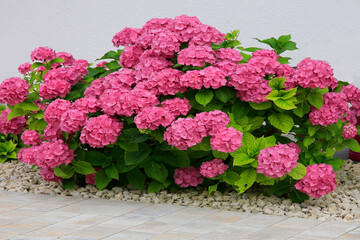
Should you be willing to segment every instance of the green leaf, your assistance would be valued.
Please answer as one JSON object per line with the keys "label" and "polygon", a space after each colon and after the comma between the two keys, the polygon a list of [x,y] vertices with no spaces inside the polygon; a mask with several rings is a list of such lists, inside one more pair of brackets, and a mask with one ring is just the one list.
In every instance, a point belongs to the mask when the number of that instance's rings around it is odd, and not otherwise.
{"label": "green leaf", "polygon": [[247,169],[240,174],[240,178],[239,180],[235,182],[235,184],[237,187],[237,189],[238,193],[242,193],[244,192],[253,185],[256,179],[256,175],[257,175],[256,169],[250,168],[251,169]]}
{"label": "green leaf", "polygon": [[231,98],[235,97],[236,93],[234,90],[228,87],[222,87],[214,90],[215,92],[216,97],[221,101],[225,103],[227,103]]}
{"label": "green leaf", "polygon": [[297,163],[299,164],[288,173],[293,179],[298,180],[299,180],[305,177],[307,172],[306,169],[306,168],[303,164],[299,163]]}
{"label": "green leaf", "polygon": [[261,185],[274,185],[275,181],[275,179],[273,178],[268,177],[262,174],[260,174],[258,173],[256,177],[256,182],[260,184]]}
{"label": "green leaf", "polygon": [[150,162],[144,166],[144,170],[147,176],[148,176],[151,178],[160,182],[164,182],[168,176],[168,172],[166,167],[161,163],[154,162]]}
{"label": "green leaf", "polygon": [[272,103],[269,101],[260,103],[249,102],[249,103],[252,108],[256,110],[263,110],[268,109],[272,107]]}
{"label": "green leaf", "polygon": [[272,78],[268,83],[269,87],[270,87],[275,90],[278,90],[285,89],[284,84],[286,80],[285,77],[274,77],[276,78]]}
{"label": "green leaf", "polygon": [[131,165],[139,163],[146,159],[152,151],[152,149],[148,147],[145,144],[145,146],[141,148],[137,151],[131,152],[125,151],[125,164],[127,165]]}
{"label": "green leaf", "polygon": [[314,125],[310,125],[308,128],[308,132],[309,136],[314,136],[318,130],[319,128],[319,126]]}
{"label": "green leaf", "polygon": [[278,61],[279,63],[284,64],[288,64],[290,59],[292,58],[288,57],[285,57],[279,56]]}
{"label": "green leaf", "polygon": [[149,193],[153,193],[158,192],[164,189],[165,187],[163,183],[157,181],[153,181],[149,184],[148,189],[147,193],[148,192]]}
{"label": "green leaf", "polygon": [[294,114],[295,114],[300,117],[302,118],[304,115],[310,112],[310,105],[306,102],[304,101],[298,104],[296,104],[296,108],[293,110]]}
{"label": "green leaf", "polygon": [[112,178],[108,177],[106,173],[105,169],[103,169],[99,171],[95,174],[95,179],[96,187],[100,190],[104,189],[107,185],[111,182]]}
{"label": "green leaf", "polygon": [[318,109],[320,109],[324,103],[322,93],[318,90],[320,89],[311,89],[308,94],[307,97],[309,103]]}
{"label": "green leaf", "polygon": [[293,100],[289,99],[284,100],[282,99],[278,99],[274,101],[274,104],[280,108],[285,110],[289,110],[297,108],[296,107],[293,102]]}
{"label": "green leaf", "polygon": [[175,167],[189,167],[190,165],[190,161],[186,151],[172,150],[174,151],[171,151],[165,152],[164,158],[167,164],[168,164]]}
{"label": "green leaf", "polygon": [[252,47],[247,48],[241,49],[242,51],[253,52],[257,51],[258,50],[262,50],[262,48]]}
{"label": "green leaf", "polygon": [[17,159],[17,155],[15,151],[13,152],[12,152],[6,155],[7,158],[12,159]]}
{"label": "green leaf", "polygon": [[236,101],[232,106],[232,112],[234,117],[236,121],[246,116],[250,110],[251,109],[248,103],[239,101]]}
{"label": "green leaf", "polygon": [[34,69],[40,66],[43,66],[44,64],[40,62],[36,62],[31,65],[31,69]]}
{"label": "green leaf", "polygon": [[[264,124],[265,117],[262,117],[259,116],[249,119],[249,123],[251,124],[250,131],[252,131],[260,128],[263,127],[263,122]],[[245,131],[245,126],[244,129]]]}
{"label": "green leaf", "polygon": [[265,137],[266,143],[266,147],[271,147],[276,145],[277,139],[276,140],[275,136],[271,135],[273,136]]}
{"label": "green leaf", "polygon": [[139,133],[137,134],[132,136],[130,143],[139,143],[144,142],[148,139],[148,135]]}
{"label": "green leaf", "polygon": [[247,147],[247,151],[250,157],[256,157],[262,149],[266,148],[266,143],[267,143],[264,137],[261,137],[250,143]]}
{"label": "green leaf", "polygon": [[85,175],[94,173],[97,171],[95,171],[90,163],[85,161],[73,161],[72,164],[74,166],[74,170],[78,173]]}
{"label": "green leaf", "polygon": [[255,140],[255,138],[251,133],[245,132],[243,134],[242,142],[242,146],[247,147],[249,147]]}
{"label": "green leaf", "polygon": [[217,191],[217,188],[218,184],[214,184],[216,185],[212,185],[208,187],[209,195],[212,194],[212,193]]}
{"label": "green leaf", "polygon": [[6,141],[4,146],[5,146],[7,152],[9,153],[14,151],[17,145],[18,144],[13,143],[13,141],[11,140],[7,141]]}
{"label": "green leaf", "polygon": [[1,163],[5,162],[8,158],[5,156],[0,156],[0,163]]}
{"label": "green leaf", "polygon": [[[290,89],[286,91],[284,90],[280,90],[279,93],[279,97],[280,95],[282,99],[287,100],[285,99],[290,99],[294,96],[295,96],[297,92],[297,88],[294,88]],[[293,101],[296,101],[296,98],[294,98]]]}
{"label": "green leaf", "polygon": [[44,119],[37,119],[39,120],[35,120],[30,123],[28,127],[29,129],[37,131],[41,131],[45,129],[48,124],[47,123]]}
{"label": "green leaf", "polygon": [[111,162],[111,156],[106,155],[97,151],[85,151],[85,157],[87,162],[88,162],[93,166],[101,166],[104,164],[102,163]]}
{"label": "green leaf", "polygon": [[212,151],[212,153],[215,159],[216,158],[225,160],[229,155],[229,153],[226,153],[218,151]]}
{"label": "green leaf", "polygon": [[63,179],[62,184],[63,187],[68,190],[72,190],[75,185],[75,179],[76,178],[72,177],[68,179]]}
{"label": "green leaf", "polygon": [[278,43],[281,47],[282,46],[291,39],[291,35],[290,34],[288,35],[283,35],[278,38]]}
{"label": "green leaf", "polygon": [[56,58],[50,61],[51,64],[55,63],[59,63],[66,62],[66,60],[62,58]]}
{"label": "green leaf", "polygon": [[326,157],[331,157],[335,154],[335,150],[332,148],[327,148],[326,151]]}
{"label": "green leaf", "polygon": [[10,113],[8,114],[7,121],[9,121],[13,118],[20,116],[24,116],[30,112],[29,110],[26,110],[18,108],[10,107],[11,109]]}
{"label": "green leaf", "polygon": [[303,141],[304,146],[307,147],[309,146],[314,142],[315,138],[311,136],[310,137],[309,135],[305,137]]}
{"label": "green leaf", "polygon": [[119,180],[119,174],[117,169],[113,164],[105,168],[106,175],[111,178],[118,180]]}
{"label": "green leaf", "polygon": [[280,50],[279,53],[279,54],[285,51],[286,50],[295,50],[299,48],[296,47],[296,43],[291,41],[287,41],[289,42],[286,42],[282,48],[281,52]]}
{"label": "green leaf", "polygon": [[122,67],[118,64],[118,60],[116,61],[112,61],[108,63],[105,63],[105,64],[109,69],[110,70],[117,70],[121,68]]}
{"label": "green leaf", "polygon": [[360,147],[358,142],[354,139],[347,139],[342,142],[345,146],[349,147],[352,151],[356,152],[360,152]]}
{"label": "green leaf", "polygon": [[245,153],[238,153],[238,154],[234,156],[233,165],[236,166],[242,166],[252,162],[256,160]]}
{"label": "green leaf", "polygon": [[275,194],[279,196],[281,196],[287,192],[289,192],[289,191],[292,186],[289,182],[283,181],[281,181],[274,184],[274,185],[269,187],[268,190],[268,194],[271,195]]}
{"label": "green leaf", "polygon": [[62,165],[54,168],[54,173],[55,175],[60,177],[64,179],[66,179],[70,178],[74,175],[75,171],[73,166],[69,165]]}
{"label": "green leaf", "polygon": [[198,103],[204,106],[205,106],[210,103],[213,98],[214,94],[213,93],[210,89],[201,89],[195,94],[195,98]]}
{"label": "green leaf", "polygon": [[277,45],[277,41],[276,39],[272,37],[272,38],[261,40],[257,38],[253,38],[259,42],[264,43],[270,46],[272,47],[270,48],[276,49]]}
{"label": "green leaf", "polygon": [[328,159],[324,162],[327,164],[332,166],[334,170],[339,170],[341,169],[341,165],[342,167],[345,163],[345,161],[341,159],[337,158],[332,158]]}
{"label": "green leaf", "polygon": [[276,128],[283,131],[284,133],[288,134],[293,127],[294,126],[294,122],[292,118],[288,114],[282,113],[272,113],[268,118],[271,124]]}
{"label": "green leaf", "polygon": [[135,188],[139,190],[142,190],[144,186],[145,182],[145,176],[139,169],[135,169],[127,173],[127,179],[130,184]]}
{"label": "green leaf", "polygon": [[139,151],[138,144],[136,143],[131,143],[123,141],[120,141],[119,140],[118,145],[126,151],[129,152],[135,152]]}
{"label": "green leaf", "polygon": [[99,58],[101,59],[97,59],[95,60],[110,59],[119,60],[120,54],[116,53],[118,52],[112,51],[107,52],[103,57]]}
{"label": "green leaf", "polygon": [[131,165],[125,165],[125,161],[124,158],[120,158],[114,163],[116,164],[114,164],[116,168],[118,171],[118,173],[125,173],[130,171],[138,166],[137,164]]}
{"label": "green leaf", "polygon": [[304,202],[304,201],[309,199],[309,196],[306,194],[301,192],[296,189],[293,189],[290,193],[290,197],[291,201],[296,203],[300,203]]}
{"label": "green leaf", "polygon": [[274,101],[282,97],[279,95],[279,91],[278,90],[274,90],[272,91],[265,97],[266,99]]}
{"label": "green leaf", "polygon": [[37,105],[34,103],[22,102],[17,104],[13,107],[20,109],[31,111],[38,111],[39,109]]}

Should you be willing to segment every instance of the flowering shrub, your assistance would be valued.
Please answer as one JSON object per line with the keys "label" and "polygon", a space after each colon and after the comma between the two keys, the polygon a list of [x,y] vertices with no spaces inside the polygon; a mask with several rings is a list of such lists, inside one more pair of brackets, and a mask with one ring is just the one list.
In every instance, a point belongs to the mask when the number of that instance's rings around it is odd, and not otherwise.
{"label": "flowering shrub", "polygon": [[1,141],[0,148],[0,161],[17,158],[24,163],[35,165],[41,168],[41,175],[45,180],[60,182],[67,188],[71,188],[76,184],[95,184],[99,190],[114,184],[129,184],[138,189],[147,188],[148,192],[205,185],[210,193],[228,186],[242,193],[254,185],[266,185],[269,194],[288,195],[293,201],[302,202],[310,196],[316,198],[335,190],[336,182],[334,171],[342,167],[343,161],[332,156],[346,146],[360,153],[360,146],[353,138],[357,133],[356,119],[360,116],[360,90],[348,83],[339,81],[333,76],[333,70],[327,62],[307,58],[293,68],[288,64],[290,58],[282,56],[285,51],[298,49],[289,35],[257,41],[269,45],[272,49],[244,48],[237,39],[237,31],[225,34],[210,26],[201,23],[198,18],[183,15],[170,19],[152,19],[141,28],[126,28],[116,34],[112,40],[114,46],[124,48],[106,53],[95,66],[84,60],[76,59],[69,53],[55,51],[47,47],[36,48],[31,54],[32,64],[26,62],[18,67],[24,78],[8,78],[0,84],[0,102],[8,104],[6,109],[1,109],[0,122]]}

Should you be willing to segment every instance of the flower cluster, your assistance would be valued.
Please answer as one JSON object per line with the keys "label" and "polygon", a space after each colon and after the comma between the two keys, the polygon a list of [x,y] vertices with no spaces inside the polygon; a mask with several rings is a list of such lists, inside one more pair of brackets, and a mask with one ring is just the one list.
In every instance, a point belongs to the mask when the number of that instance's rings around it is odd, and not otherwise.
{"label": "flower cluster", "polygon": [[231,62],[236,64],[242,60],[242,56],[241,56],[240,52],[234,49],[228,48],[220,48],[215,52],[216,62]]}
{"label": "flower cluster", "polygon": [[174,173],[174,177],[175,183],[181,187],[188,187],[190,186],[195,187],[203,183],[203,179],[201,174],[200,173],[199,169],[193,166],[186,168],[180,168],[176,169]]}
{"label": "flower cluster", "polygon": [[61,99],[56,99],[56,100],[50,103],[47,108],[44,112],[44,120],[49,124],[59,124],[61,119],[62,114],[68,110],[71,106],[72,105],[70,101]]}
{"label": "flower cluster", "polygon": [[355,125],[351,124],[348,124],[343,127],[342,136],[346,139],[350,139],[354,138],[357,134],[358,131]]}
{"label": "flower cluster", "polygon": [[34,157],[36,162],[35,166],[36,165],[40,167],[47,167],[54,168],[63,164],[67,165],[70,164],[74,157],[74,153],[72,149],[69,149],[68,145],[64,142],[61,140],[54,140],[50,142],[43,142],[38,146],[36,146],[35,155]]}
{"label": "flower cluster", "polygon": [[161,106],[165,109],[169,111],[173,116],[177,117],[181,115],[187,115],[191,107],[189,100],[185,98],[184,99],[178,98],[172,98],[174,99],[169,99],[162,102],[161,101]]}
{"label": "flower cluster", "polygon": [[2,111],[0,115],[0,132],[6,135],[6,134],[10,134],[19,135],[24,129],[25,128],[27,119],[26,116],[21,116],[13,118],[9,121],[7,121],[8,116],[11,111],[10,109],[6,109]]}
{"label": "flower cluster", "polygon": [[168,126],[175,120],[175,116],[170,113],[171,112],[165,109],[166,108],[158,107],[147,107],[145,108],[144,108],[135,116],[134,121],[138,128],[141,129],[148,129],[153,130],[157,129],[160,125],[164,127]]}
{"label": "flower cluster", "polygon": [[207,112],[202,112],[197,114],[194,119],[198,122],[198,124],[204,127],[205,127],[207,136],[208,135],[213,136],[220,130],[224,128],[230,123],[230,119],[228,115],[225,113],[219,110],[213,110],[215,111]]}
{"label": "flower cluster", "polygon": [[55,57],[56,59],[56,54],[54,50],[50,48],[46,47],[38,47],[33,50],[31,54],[31,60],[34,61],[49,61],[54,59]]}
{"label": "flower cluster", "polygon": [[313,107],[310,113],[309,114],[310,122],[314,125],[319,125],[326,126],[331,125],[337,122],[338,122],[339,119],[343,119],[345,114],[348,112],[349,108],[346,98],[345,94],[341,93],[333,92],[328,92],[323,95],[324,103],[320,109],[317,109]]}
{"label": "flower cluster", "polygon": [[241,147],[242,139],[243,134],[239,131],[231,127],[227,128],[223,128],[219,130],[212,136],[210,140],[210,144],[213,150],[227,153],[234,152],[240,147]]}
{"label": "flower cluster", "polygon": [[360,101],[360,89],[351,84],[348,85],[341,88],[341,92],[345,95],[348,102],[359,101]]}
{"label": "flower cluster", "polygon": [[299,154],[301,150],[295,146],[296,144],[291,145],[287,144],[279,144],[274,146],[266,148],[260,151],[260,153],[257,158],[258,162],[257,172],[265,175],[271,178],[279,178],[290,172],[294,168],[298,165]]}
{"label": "flower cluster", "polygon": [[295,184],[295,188],[304,193],[310,196],[315,198],[319,198],[323,195],[327,194],[335,190],[337,185],[336,177],[333,171],[332,166],[325,164],[313,164],[315,165],[310,165],[306,167],[307,172],[306,176]]}
{"label": "flower cluster", "polygon": [[86,112],[76,109],[70,109],[66,111],[61,115],[60,124],[60,129],[65,132],[70,133],[74,133],[80,130],[85,124],[88,118]]}
{"label": "flower cluster", "polygon": [[63,179],[62,178],[57,176],[54,174],[54,170],[52,168],[48,167],[43,167],[40,172],[40,176],[45,180],[49,182],[62,182]]}
{"label": "flower cluster", "polygon": [[33,71],[33,69],[31,69],[31,64],[27,62],[28,63],[25,63],[19,66],[18,69],[19,72],[24,75],[28,74],[28,73]]}
{"label": "flower cluster", "polygon": [[23,102],[27,97],[29,93],[29,89],[30,87],[28,83],[24,80],[18,77],[12,77],[1,82],[0,87],[0,103],[6,103],[10,105],[15,105],[15,104]]}
{"label": "flower cluster", "polygon": [[87,120],[83,129],[81,132],[80,141],[81,139],[82,144],[88,144],[94,148],[100,148],[105,146],[109,144],[115,143],[122,129],[123,125],[122,123],[117,121],[117,120],[106,115],[99,115],[101,116],[90,118]]}
{"label": "flower cluster", "polygon": [[211,161],[203,162],[200,167],[200,174],[205,177],[209,178],[213,178],[218,175],[223,174],[228,168],[228,167],[225,163],[224,164],[222,159],[214,159]]}
{"label": "flower cluster", "polygon": [[184,65],[190,65],[199,67],[203,67],[206,63],[214,64],[215,62],[215,55],[214,57],[215,52],[210,48],[212,47],[204,46],[198,46],[192,45],[182,50],[178,53],[178,63]]}
{"label": "flower cluster", "polygon": [[21,138],[21,139],[25,144],[30,145],[34,145],[40,142],[41,142],[41,140],[38,132],[33,130],[26,130],[22,133]]}

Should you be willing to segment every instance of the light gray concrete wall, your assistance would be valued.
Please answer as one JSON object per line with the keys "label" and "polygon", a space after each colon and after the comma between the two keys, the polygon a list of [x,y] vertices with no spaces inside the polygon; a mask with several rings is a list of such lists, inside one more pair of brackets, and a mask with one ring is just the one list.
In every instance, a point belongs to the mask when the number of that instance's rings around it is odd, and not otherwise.
{"label": "light gray concrete wall", "polygon": [[203,23],[214,26],[224,33],[236,29],[240,30],[240,40],[244,46],[251,46],[266,47],[251,38],[257,37],[261,39],[291,33],[294,41],[297,42],[299,50],[287,54],[293,58],[292,65],[296,65],[300,61],[306,57],[327,61],[333,66],[336,77],[340,80],[348,81],[360,87],[360,0],[354,0],[279,0],[275,1],[263,0],[251,0],[247,1],[239,0],[230,1],[210,0],[182,0],[178,1],[164,0],[64,0],[60,1],[38,0],[0,0],[0,7],[0,70],[0,81],[13,76],[18,76],[17,67],[21,64],[30,60],[30,53],[37,46],[48,46],[58,51],[66,51],[73,54],[75,58],[84,58],[91,61],[101,56],[107,51],[113,49],[111,41],[113,35],[125,27],[140,27],[147,21],[152,18],[172,17],[183,14],[198,17]]}

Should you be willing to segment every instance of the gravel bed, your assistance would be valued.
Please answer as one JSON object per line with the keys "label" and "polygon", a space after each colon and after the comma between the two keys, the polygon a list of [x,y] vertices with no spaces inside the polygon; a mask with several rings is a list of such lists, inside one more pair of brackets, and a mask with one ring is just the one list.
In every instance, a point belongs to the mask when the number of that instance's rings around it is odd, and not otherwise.
{"label": "gravel bed", "polygon": [[144,191],[134,190],[129,188],[115,187],[111,190],[106,190],[98,191],[94,186],[78,187],[76,185],[74,190],[70,191],[63,189],[60,184],[42,180],[37,169],[32,170],[30,166],[17,161],[7,162],[0,164],[0,190],[31,193],[56,195],[75,196],[87,198],[100,198],[133,201],[174,204],[175,205],[204,207],[217,209],[255,213],[261,213],[273,215],[316,219],[323,220],[331,220],[360,223],[360,164],[357,164],[351,160],[346,160],[346,164],[335,174],[339,177],[337,190],[319,199],[312,198],[300,204],[291,202],[291,200],[274,196],[268,197],[259,189],[253,189],[243,194],[239,195],[234,191],[227,192],[223,194],[216,192],[215,194],[209,195],[207,191],[202,188],[185,189],[182,191],[175,193],[164,191],[148,194]]}

